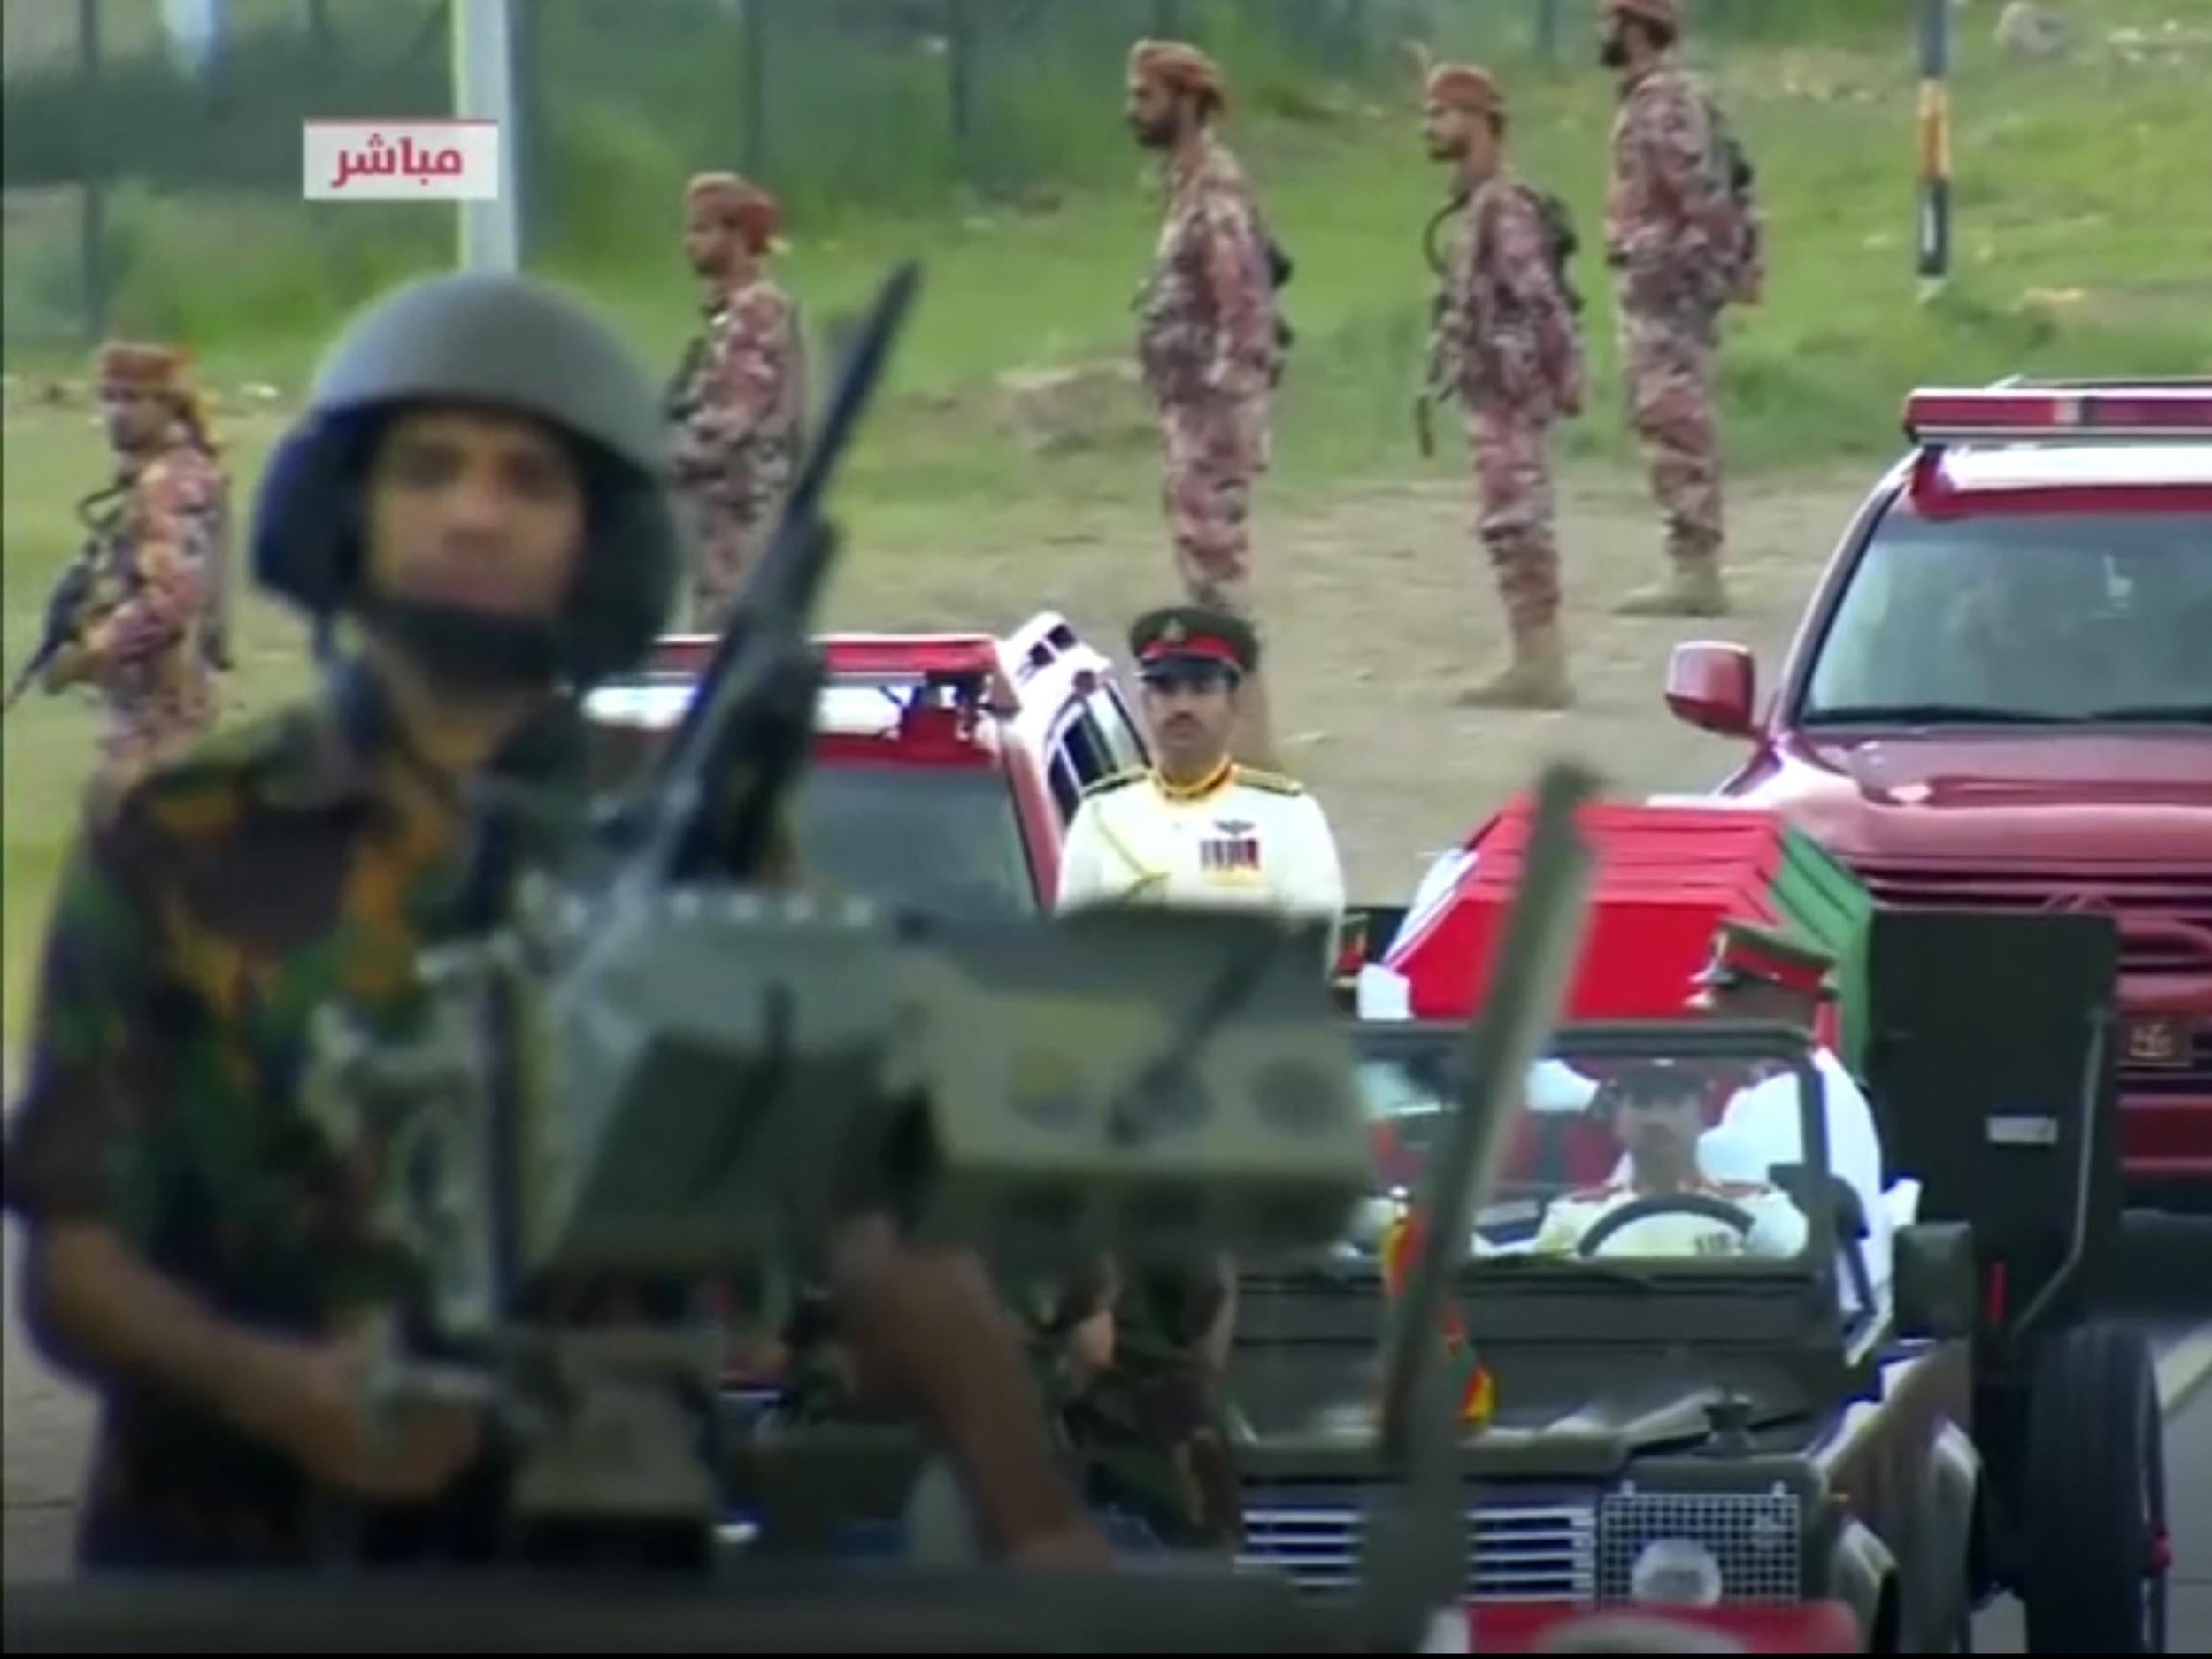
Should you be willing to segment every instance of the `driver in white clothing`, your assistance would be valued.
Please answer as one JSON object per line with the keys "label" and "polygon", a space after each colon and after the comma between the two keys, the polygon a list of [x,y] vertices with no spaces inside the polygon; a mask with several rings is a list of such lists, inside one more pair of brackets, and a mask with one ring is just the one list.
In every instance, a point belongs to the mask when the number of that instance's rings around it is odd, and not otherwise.
{"label": "driver in white clothing", "polygon": [[1704,1122],[1702,1075],[1695,1066],[1655,1059],[1618,1074],[1602,1086],[1601,1098],[1627,1156],[1624,1177],[1603,1187],[1571,1192],[1551,1203],[1532,1248],[1536,1254],[1654,1257],[1793,1257],[1803,1249],[1808,1234],[1806,1218],[1785,1194],[1763,1181],[1717,1181],[1700,1168],[1699,1142]]}
{"label": "driver in white clothing", "polygon": [[[1833,956],[1787,933],[1732,918],[1720,925],[1710,960],[1698,976],[1689,1006],[1721,1018],[1776,1021],[1813,1032],[1821,1004],[1834,996]],[[1883,1192],[1883,1156],[1871,1108],[1855,1080],[1825,1044],[1814,1044],[1811,1059],[1822,1082],[1828,1165],[1856,1192],[1869,1230],[1862,1246],[1870,1281],[1878,1289],[1890,1279],[1891,1223]],[[1784,1072],[1749,1085],[1729,1100],[1718,1124],[1702,1137],[1699,1159],[1707,1174],[1718,1179],[1763,1179],[1773,1164],[1802,1162],[1801,1089],[1795,1076]],[[1856,1306],[1848,1276],[1842,1280],[1847,1304]]]}

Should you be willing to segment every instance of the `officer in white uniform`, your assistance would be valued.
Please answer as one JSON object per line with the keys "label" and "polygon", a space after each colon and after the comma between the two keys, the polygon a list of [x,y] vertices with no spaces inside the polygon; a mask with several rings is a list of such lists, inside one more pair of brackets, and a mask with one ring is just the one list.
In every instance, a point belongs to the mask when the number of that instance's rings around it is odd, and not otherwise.
{"label": "officer in white uniform", "polygon": [[[1732,918],[1717,930],[1711,959],[1696,979],[1689,1006],[1721,1018],[1771,1020],[1814,1031],[1820,1005],[1835,995],[1832,956],[1782,931]],[[1878,1292],[1891,1278],[1892,1227],[1883,1189],[1883,1155],[1870,1105],[1855,1080],[1826,1045],[1815,1043],[1811,1059],[1822,1081],[1829,1166],[1856,1191],[1870,1230],[1862,1246],[1870,1280]],[[1730,1099],[1717,1125],[1704,1135],[1699,1152],[1702,1169],[1713,1178],[1760,1179],[1775,1164],[1801,1161],[1801,1089],[1794,1075],[1783,1074],[1750,1085]],[[1846,1271],[1840,1277],[1847,1308],[1856,1309],[1855,1290]]]}
{"label": "officer in white uniform", "polygon": [[[1103,780],[1086,792],[1063,849],[1056,909],[1130,904],[1201,908],[1268,908],[1311,919],[1327,933],[1323,972],[1333,966],[1346,897],[1334,838],[1317,803],[1296,780],[1234,764],[1229,748],[1240,715],[1243,687],[1260,663],[1257,636],[1244,620],[1209,608],[1186,605],[1156,609],[1136,619],[1127,642],[1139,676],[1155,764]],[[1194,1266],[1179,1273],[1181,1298],[1205,1331],[1180,1356],[1217,1383],[1226,1371],[1235,1311],[1234,1265],[1224,1257],[1213,1272]],[[1076,1336],[1094,1351],[1118,1353],[1117,1328],[1125,1313],[1110,1292],[1074,1317]]]}
{"label": "officer in white uniform", "polygon": [[1244,687],[1260,662],[1257,638],[1244,620],[1202,607],[1173,605],[1139,618],[1129,635],[1156,760],[1152,768],[1125,772],[1094,784],[1076,813],[1064,849],[1057,899],[1059,909],[1118,903],[1268,908],[1326,923],[1332,965],[1346,901],[1340,862],[1332,830],[1317,801],[1293,779],[1238,764],[1229,756]]}
{"label": "officer in white uniform", "polygon": [[[1533,1254],[1650,1258],[1794,1257],[1803,1249],[1809,1233],[1805,1217],[1785,1194],[1766,1182],[1714,1180],[1699,1167],[1699,1139],[1704,1125],[1702,1075],[1697,1068],[1676,1062],[1654,1059],[1609,1079],[1600,1092],[1627,1156],[1624,1177],[1603,1187],[1571,1192],[1551,1203],[1532,1248]],[[1601,1234],[1595,1230],[1617,1211],[1647,1201],[1650,1211]]]}

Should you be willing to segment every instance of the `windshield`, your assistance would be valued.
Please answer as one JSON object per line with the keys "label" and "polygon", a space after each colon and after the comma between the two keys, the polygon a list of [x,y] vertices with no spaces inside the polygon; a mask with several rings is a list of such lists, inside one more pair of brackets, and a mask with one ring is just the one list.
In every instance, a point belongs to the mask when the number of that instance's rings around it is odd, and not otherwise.
{"label": "windshield", "polygon": [[1806,725],[1890,720],[2021,723],[2212,724],[2212,513],[1987,516],[1930,521],[1902,503],[1885,514],[1860,559],[1819,649],[1799,718]]}
{"label": "windshield", "polygon": [[1034,913],[1038,906],[1012,797],[1003,777],[995,771],[959,771],[902,765],[815,764],[806,773],[797,792],[793,826],[811,884],[861,894],[911,911],[979,920]]}
{"label": "windshield", "polygon": [[[1616,1051],[1601,1060],[1544,1058],[1532,1068],[1511,1114],[1494,1182],[1476,1210],[1468,1250],[1479,1268],[1534,1260],[1568,1272],[1603,1273],[1616,1265],[1712,1267],[1805,1261],[1810,1233],[1803,1131],[1808,1093],[1791,1071],[1747,1057],[1624,1056]],[[1457,1100],[1461,1034],[1440,1029],[1432,1036],[1383,1027],[1361,1032],[1361,1079],[1377,1159],[1377,1187],[1346,1250],[1386,1267],[1394,1233],[1423,1187],[1430,1158],[1440,1145],[1445,1117]]]}
{"label": "windshield", "polygon": [[[996,770],[818,759],[802,775],[792,806],[792,826],[809,885],[822,890],[861,894],[885,904],[926,915],[985,920],[1033,914],[1039,905],[1014,802],[1005,777]],[[664,740],[665,732],[610,720],[592,722],[594,785],[603,790],[620,786]]]}

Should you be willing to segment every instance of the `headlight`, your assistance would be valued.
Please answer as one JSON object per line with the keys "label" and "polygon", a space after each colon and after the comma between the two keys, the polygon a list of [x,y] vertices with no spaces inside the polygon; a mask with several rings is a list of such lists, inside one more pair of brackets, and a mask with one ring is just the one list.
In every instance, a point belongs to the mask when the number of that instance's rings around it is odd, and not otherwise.
{"label": "headlight", "polygon": [[1638,1603],[1705,1607],[1716,1606],[1722,1599],[1724,1586],[1720,1563],[1709,1548],[1691,1539],[1666,1538],[1652,1541],[1638,1555],[1631,1571],[1630,1590],[1632,1599]]}

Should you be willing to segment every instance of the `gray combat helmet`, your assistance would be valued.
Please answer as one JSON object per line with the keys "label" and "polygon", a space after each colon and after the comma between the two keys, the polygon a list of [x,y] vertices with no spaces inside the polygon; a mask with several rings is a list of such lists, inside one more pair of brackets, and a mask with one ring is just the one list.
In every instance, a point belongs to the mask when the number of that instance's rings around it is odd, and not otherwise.
{"label": "gray combat helmet", "polygon": [[358,516],[349,506],[377,417],[411,403],[454,403],[509,410],[543,420],[574,440],[585,457],[591,511],[588,548],[561,626],[564,669],[574,681],[589,684],[641,661],[667,619],[680,581],[680,541],[666,495],[666,435],[655,389],[621,340],[579,302],[549,284],[525,277],[471,272],[418,280],[381,298],[357,317],[318,366],[303,420],[273,455],[260,488],[252,549],[257,580],[321,618],[357,606]]}

